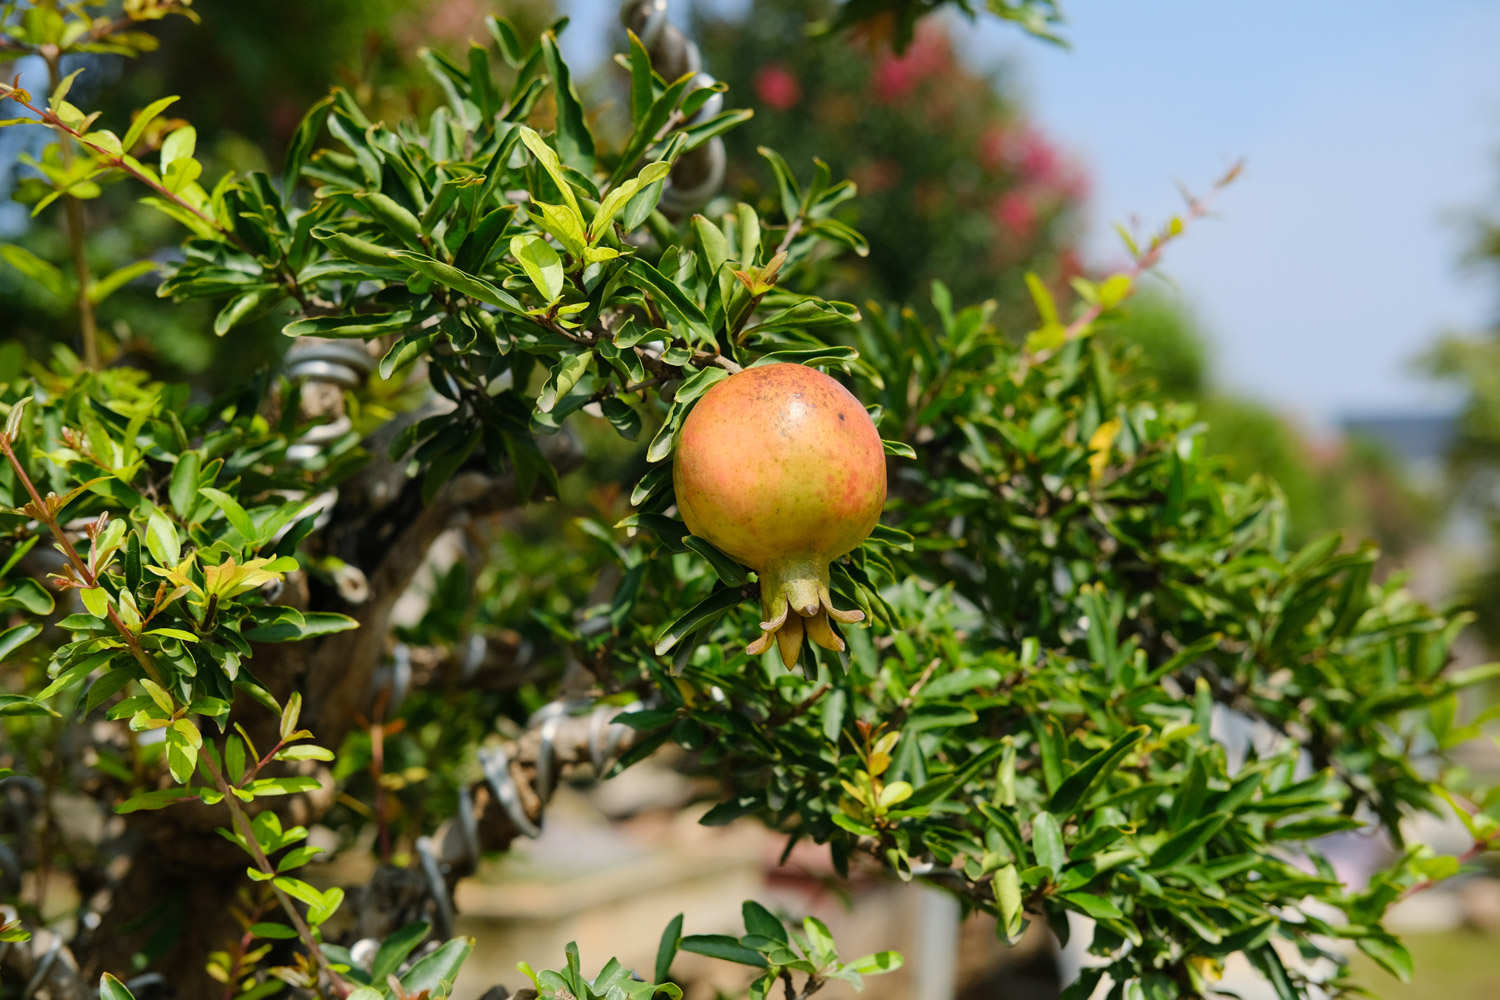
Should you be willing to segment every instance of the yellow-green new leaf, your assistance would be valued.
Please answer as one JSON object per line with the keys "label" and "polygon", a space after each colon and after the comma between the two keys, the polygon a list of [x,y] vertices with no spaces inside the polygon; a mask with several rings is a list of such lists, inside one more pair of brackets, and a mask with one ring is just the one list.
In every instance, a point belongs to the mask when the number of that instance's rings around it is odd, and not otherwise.
{"label": "yellow-green new leaf", "polygon": [[519,130],[521,140],[556,184],[567,206],[578,220],[581,226],[582,215],[575,195],[565,176],[558,154],[536,131],[525,125],[520,125]]}
{"label": "yellow-green new leaf", "polygon": [[510,251],[549,306],[558,300],[563,289],[564,269],[562,261],[556,250],[541,237],[533,234],[515,236],[510,243]]}
{"label": "yellow-green new leaf", "polygon": [[670,164],[665,161],[657,161],[647,165],[637,176],[620,184],[605,195],[588,229],[588,240],[590,244],[596,243],[608,230],[615,217],[636,194],[665,177],[670,169]]}

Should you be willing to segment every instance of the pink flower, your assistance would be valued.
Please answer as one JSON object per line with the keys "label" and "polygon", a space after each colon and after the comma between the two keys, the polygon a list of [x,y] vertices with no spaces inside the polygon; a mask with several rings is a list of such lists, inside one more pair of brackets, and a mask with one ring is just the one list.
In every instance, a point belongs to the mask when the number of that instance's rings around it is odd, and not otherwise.
{"label": "pink flower", "polygon": [[800,101],[802,94],[798,79],[784,64],[775,63],[761,67],[753,77],[753,85],[756,96],[765,105],[779,111],[789,110]]}
{"label": "pink flower", "polygon": [[1004,163],[1010,143],[1010,134],[1003,126],[991,125],[980,136],[976,149],[976,156],[981,165],[987,170],[993,171]]}
{"label": "pink flower", "polygon": [[1019,242],[1028,241],[1034,231],[1037,219],[1037,210],[1032,201],[1020,191],[1008,191],[999,197],[991,206],[991,215],[995,222],[1013,236]]}
{"label": "pink flower", "polygon": [[901,100],[912,92],[918,84],[935,73],[950,68],[953,63],[951,47],[942,29],[923,25],[903,55],[888,52],[881,55],[873,73],[872,82],[876,100],[888,104]]}
{"label": "pink flower", "polygon": [[1091,184],[1089,174],[1080,166],[1075,164],[1066,174],[1062,183],[1062,193],[1065,199],[1075,202],[1080,202],[1086,200],[1090,191]]}
{"label": "pink flower", "polygon": [[1023,137],[1020,152],[1020,166],[1023,173],[1028,179],[1045,184],[1051,183],[1061,162],[1054,146],[1038,131],[1028,129]]}

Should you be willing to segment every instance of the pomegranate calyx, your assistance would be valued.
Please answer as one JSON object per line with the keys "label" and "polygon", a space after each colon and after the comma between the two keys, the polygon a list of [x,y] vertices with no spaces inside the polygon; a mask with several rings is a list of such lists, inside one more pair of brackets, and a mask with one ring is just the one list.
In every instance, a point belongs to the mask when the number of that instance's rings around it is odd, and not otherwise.
{"label": "pomegranate calyx", "polygon": [[762,604],[766,619],[761,622],[762,633],[745,650],[752,655],[762,654],[775,641],[783,662],[789,669],[796,664],[805,636],[821,647],[841,653],[847,646],[831,625],[832,620],[846,625],[863,621],[864,613],[858,610],[842,610],[834,607],[829,587],[828,566],[826,562],[808,559],[770,567],[760,573]]}

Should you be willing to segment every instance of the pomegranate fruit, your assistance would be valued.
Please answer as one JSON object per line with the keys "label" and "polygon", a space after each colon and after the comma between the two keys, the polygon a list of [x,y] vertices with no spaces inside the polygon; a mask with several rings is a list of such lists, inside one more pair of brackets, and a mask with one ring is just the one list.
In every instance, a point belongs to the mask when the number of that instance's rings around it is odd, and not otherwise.
{"label": "pomegranate fruit", "polygon": [[783,662],[790,668],[799,657],[804,635],[825,648],[840,651],[845,647],[829,620],[847,624],[863,620],[862,611],[835,609],[829,593],[829,562],[858,546],[876,526],[887,494],[883,444],[867,411],[839,382],[815,369],[781,362],[747,369],[715,384],[695,405],[684,422],[674,461],[674,485],[678,507],[689,530],[758,572],[764,616],[761,634],[746,650],[758,655],[776,641]]}

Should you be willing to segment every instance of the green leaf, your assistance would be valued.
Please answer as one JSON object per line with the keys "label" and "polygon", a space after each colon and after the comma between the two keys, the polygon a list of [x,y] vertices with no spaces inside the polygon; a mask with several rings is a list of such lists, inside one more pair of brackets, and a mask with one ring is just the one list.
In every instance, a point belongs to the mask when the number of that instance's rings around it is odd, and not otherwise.
{"label": "green leaf", "polygon": [[187,451],[179,457],[173,468],[169,488],[169,498],[174,511],[185,520],[190,517],[196,504],[201,459],[197,452]]}
{"label": "green leaf", "polygon": [[178,96],[167,96],[152,102],[135,115],[130,126],[122,140],[122,146],[125,152],[130,152],[139,141],[151,123],[168,107],[178,100]]}
{"label": "green leaf", "polygon": [[164,715],[169,716],[173,714],[175,707],[172,697],[161,685],[149,678],[141,678],[139,682],[142,688]]}
{"label": "green leaf", "polygon": [[159,265],[154,261],[142,260],[123,266],[100,279],[90,283],[88,297],[91,303],[96,305],[102,302],[120,288],[139,277],[157,270]]}
{"label": "green leaf", "polygon": [[[282,329],[283,334],[290,337],[330,337],[371,338],[394,332],[403,332],[410,328],[413,316],[410,310],[403,309],[384,313],[356,313],[347,315],[306,317],[289,322]],[[392,251],[387,257],[398,252]]]}
{"label": "green leaf", "polygon": [[199,492],[223,513],[230,525],[248,542],[257,542],[258,538],[254,524],[249,515],[234,497],[223,491],[213,487],[202,487]]}
{"label": "green leaf", "polygon": [[[191,777],[197,765],[198,752],[201,746],[201,735],[198,739],[200,744],[196,746],[175,723],[165,731],[166,754],[169,770],[173,778],[180,784],[186,784]],[[191,727],[185,720],[176,720]],[[193,734],[197,736],[196,729]]]}
{"label": "green leaf", "polygon": [[1001,921],[1000,927],[1003,931],[1007,939],[1014,939],[1021,932],[1024,915],[1022,888],[1018,868],[1013,864],[1005,864],[994,872],[992,884],[992,888],[999,910]]}
{"label": "green leaf", "polygon": [[547,241],[535,234],[526,234],[513,237],[510,243],[511,253],[521,265],[533,285],[549,305],[556,301],[562,293],[564,280],[564,268],[561,258]]}
{"label": "green leaf", "polygon": [[819,965],[831,963],[837,958],[835,943],[826,925],[816,917],[808,916],[803,919],[803,929],[808,939],[812,957]]}
{"label": "green leaf", "polygon": [[42,632],[42,626],[36,623],[28,622],[13,627],[0,633],[0,663],[4,662],[14,651]]}
{"label": "green leaf", "polygon": [[720,588],[668,625],[659,636],[654,647],[656,655],[663,656],[688,635],[718,620],[725,612],[741,603],[743,598],[739,588]]}
{"label": "green leaf", "polygon": [[1104,897],[1084,892],[1068,892],[1059,894],[1058,898],[1068,903],[1074,908],[1095,919],[1122,918],[1123,913],[1114,902]]}
{"label": "green leaf", "polygon": [[1376,961],[1381,967],[1404,983],[1411,983],[1413,971],[1413,962],[1410,954],[1404,946],[1394,938],[1387,935],[1374,935],[1360,938],[1356,943],[1359,949]]}
{"label": "green leaf", "polygon": [[131,796],[117,806],[114,811],[118,814],[126,814],[138,811],[162,809],[176,802],[197,798],[198,792],[181,786],[139,793]]}
{"label": "green leaf", "polygon": [[35,715],[50,715],[56,717],[60,717],[57,712],[32,697],[22,695],[0,694],[0,717],[5,717]]}
{"label": "green leaf", "polygon": [[415,214],[392,198],[380,192],[364,193],[359,196],[369,210],[371,216],[384,227],[386,231],[414,250],[423,251],[427,248],[421,223]]}
{"label": "green leaf", "polygon": [[1131,295],[1134,285],[1134,280],[1127,274],[1115,274],[1106,279],[1098,286],[1097,293],[1100,305],[1106,310],[1114,308]]}
{"label": "green leaf", "polygon": [[345,898],[345,891],[342,887],[334,886],[324,891],[319,901],[315,904],[309,907],[307,917],[309,924],[315,927],[324,923],[335,914]]}
{"label": "green leaf", "polygon": [[488,15],[484,18],[486,26],[495,41],[502,56],[511,67],[516,68],[521,66],[525,57],[525,52],[513,27],[506,19]]}
{"label": "green leaf", "polygon": [[160,170],[164,177],[175,162],[191,159],[196,147],[196,129],[190,125],[183,125],[168,134],[162,143],[160,151]]}
{"label": "green leaf", "polygon": [[297,932],[289,926],[276,922],[259,922],[251,925],[248,930],[253,936],[275,940],[290,940],[298,937]]}
{"label": "green leaf", "polygon": [[548,31],[541,36],[541,47],[548,74],[552,78],[557,111],[557,148],[563,162],[586,175],[593,172],[595,152],[593,139],[586,126],[583,109],[572,83],[568,67],[560,52],[554,32]]}
{"label": "green leaf", "polygon": [[77,76],[84,71],[83,67],[71,72],[59,81],[49,97],[48,106],[51,111],[56,112],[61,108],[72,85]]}
{"label": "green leaf", "polygon": [[484,279],[474,276],[422,254],[405,251],[392,251],[388,256],[406,265],[414,271],[431,278],[435,282],[469,297],[498,307],[522,316],[527,312],[515,298]]}
{"label": "green leaf", "polygon": [[324,128],[334,103],[332,95],[323,98],[312,105],[300,121],[288,146],[284,164],[284,188],[289,194],[299,179],[313,148]]}
{"label": "green leaf", "polygon": [[1067,858],[1060,827],[1056,818],[1050,813],[1044,811],[1038,813],[1033,820],[1032,839],[1034,853],[1038,864],[1049,869],[1055,878],[1067,862]]}
{"label": "green leaf", "polygon": [[536,223],[558,240],[569,255],[576,260],[582,260],[588,250],[587,241],[582,218],[568,206],[536,201],[531,204],[536,213]]}
{"label": "green leaf", "polygon": [[400,249],[380,244],[342,232],[324,227],[314,227],[311,232],[312,237],[340,255],[357,262],[379,268],[391,268],[395,266],[391,256]]}
{"label": "green leaf", "polygon": [[682,950],[740,964],[758,967],[766,967],[767,963],[765,958],[758,952],[744,946],[736,938],[725,935],[700,934],[682,937],[680,945]]}
{"label": "green leaf", "polygon": [[736,587],[745,583],[747,579],[746,570],[740,564],[707,541],[697,536],[689,534],[683,538],[683,543],[687,548],[701,556],[709,563],[718,579],[727,586]]}
{"label": "green leaf", "polygon": [[607,231],[614,219],[627,204],[642,191],[663,180],[670,171],[671,165],[664,161],[656,161],[645,166],[637,176],[611,189],[604,197],[587,230],[588,241],[592,244],[597,242]]}
{"label": "green leaf", "polygon": [[174,567],[180,562],[181,556],[180,540],[175,528],[165,515],[158,509],[153,507],[147,521],[145,528],[145,541],[147,549],[160,565],[167,567]]}
{"label": "green leaf", "polygon": [[1027,272],[1024,277],[1026,286],[1032,298],[1044,328],[1052,328],[1061,326],[1053,297],[1050,291],[1040,277],[1032,272]]}
{"label": "green leaf", "polygon": [[279,725],[279,734],[282,741],[289,741],[296,731],[302,705],[302,697],[300,691],[294,691],[289,696],[281,714]]}
{"label": "green leaf", "polygon": [[1094,754],[1076,771],[1066,778],[1048,802],[1048,810],[1065,820],[1071,817],[1081,804],[1085,802],[1089,793],[1119,764],[1128,753],[1150,730],[1146,727],[1137,727],[1119,738],[1109,747]]}
{"label": "green leaf", "polygon": [[99,985],[99,1000],[134,1000],[133,994],[127,989],[123,983],[110,973],[104,973],[101,977]]}
{"label": "green leaf", "polygon": [[[747,934],[755,935],[786,943],[788,936],[782,921],[760,904],[751,900],[742,902],[742,917]],[[663,979],[664,975],[658,975],[658,980]]]}
{"label": "green leaf", "polygon": [[563,356],[553,369],[537,398],[536,407],[539,412],[547,413],[552,411],[560,398],[567,395],[589,369],[594,356],[589,350]]}
{"label": "green leaf", "polygon": [[801,192],[790,168],[779,154],[766,147],[762,146],[757,148],[757,152],[771,165],[780,196],[782,211],[788,223],[797,218],[801,213]]}
{"label": "green leaf", "polygon": [[669,975],[672,962],[680,945],[684,915],[679,913],[668,924],[662,932],[656,956],[654,971],[654,979],[658,982],[665,981]]}
{"label": "green leaf", "polygon": [[414,949],[425,940],[430,931],[430,925],[424,922],[416,922],[405,926],[387,937],[381,944],[370,966],[370,975],[373,982],[385,982],[387,976],[395,972],[410,953]]}
{"label": "green leaf", "polygon": [[522,124],[518,130],[522,142],[533,155],[555,183],[564,199],[564,203],[576,220],[580,235],[582,232],[582,215],[573,189],[565,175],[557,152],[534,130]]}
{"label": "green leaf", "polygon": [[681,335],[691,343],[709,343],[713,338],[707,319],[698,305],[689,299],[678,284],[664,276],[647,262],[639,258],[631,258],[626,265],[627,273],[635,279],[636,285],[651,295],[659,308]]}
{"label": "green leaf", "polygon": [[1194,822],[1165,841],[1151,857],[1148,870],[1159,871],[1173,865],[1194,853],[1212,839],[1230,818],[1230,814],[1221,812],[1206,816]]}
{"label": "green leaf", "polygon": [[38,257],[26,248],[12,244],[0,244],[0,258],[29,280],[59,301],[69,300],[69,281],[58,267]]}
{"label": "green leaf", "polygon": [[252,781],[245,787],[245,791],[255,797],[270,796],[292,795],[317,789],[321,786],[316,778],[308,776],[291,776],[286,777],[259,779]]}
{"label": "green leaf", "polygon": [[300,744],[286,748],[275,754],[275,759],[287,761],[313,760],[324,761],[330,761],[335,759],[335,754],[327,748],[311,744]]}
{"label": "green leaf", "polygon": [[860,958],[850,963],[849,968],[862,975],[884,974],[898,970],[904,965],[903,955],[895,951],[888,950],[871,954]]}
{"label": "green leaf", "polygon": [[435,951],[414,964],[401,980],[403,988],[408,994],[418,994],[425,990],[434,996],[449,996],[460,968],[474,948],[473,938],[456,938],[447,942]]}
{"label": "green leaf", "polygon": [[37,581],[28,577],[6,581],[0,584],[0,611],[16,606],[37,615],[51,614],[55,605],[51,594]]}
{"label": "green leaf", "polygon": [[80,588],[79,595],[81,600],[89,614],[101,619],[107,616],[109,609],[108,595],[102,587]]}

